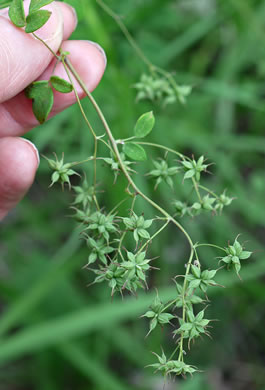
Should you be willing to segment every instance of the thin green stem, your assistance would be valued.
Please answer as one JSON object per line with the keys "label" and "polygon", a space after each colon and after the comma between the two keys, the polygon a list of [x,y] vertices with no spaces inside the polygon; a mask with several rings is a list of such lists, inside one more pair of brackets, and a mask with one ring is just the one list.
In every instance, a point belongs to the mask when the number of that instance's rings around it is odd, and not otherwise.
{"label": "thin green stem", "polygon": [[132,216],[134,211],[134,208],[136,200],[137,194],[134,194],[130,210],[130,216]]}
{"label": "thin green stem", "polygon": [[[122,243],[127,233],[127,230],[125,230],[122,235],[119,243],[118,251],[124,261],[123,255],[122,257],[121,249]],[[130,211],[130,212],[131,217],[133,212],[136,199],[136,195],[134,195],[131,206]]]}
{"label": "thin green stem", "polygon": [[120,16],[118,15],[101,0],[96,0],[97,4],[110,16],[112,17],[120,28],[124,35],[139,57],[150,69],[154,69],[154,66],[145,55],[142,50],[141,50],[132,36],[125,25],[121,20]]}
{"label": "thin green stem", "polygon": [[119,26],[125,37],[138,56],[148,67],[152,75],[156,76],[158,72],[160,74],[167,78],[169,82],[175,91],[175,92],[178,97],[179,93],[178,86],[171,74],[163,69],[155,65],[149,60],[141,49],[138,45],[125,25],[122,21],[119,15],[118,15],[101,0],[96,0],[98,4],[117,24]]}
{"label": "thin green stem", "polygon": [[205,246],[208,247],[213,247],[215,248],[223,251],[225,252],[227,251],[223,248],[219,246],[213,244],[203,243],[201,244],[196,244],[195,246],[196,248]]}
{"label": "thin green stem", "polygon": [[65,63],[65,59],[66,58],[62,57],[62,61],[64,68],[71,83],[72,84],[76,99],[80,109],[82,115],[94,138],[94,188],[95,188],[97,180],[96,181],[97,169],[96,161],[97,153],[97,144],[98,140],[95,132],[94,131],[92,126],[88,120],[84,111],[80,100],[76,89],[73,82],[71,75]]}
{"label": "thin green stem", "polygon": [[44,45],[52,54],[58,61],[61,61],[61,57],[56,54],[46,43],[46,42],[39,37],[33,32],[32,35]]}
{"label": "thin green stem", "polygon": [[94,142],[94,192],[96,187],[97,181],[97,159],[96,161],[97,153],[97,144],[98,146],[97,137]]}
{"label": "thin green stem", "polygon": [[199,265],[200,268],[200,262],[196,248],[196,244],[195,246],[194,249],[195,256],[197,261],[198,261]]}
{"label": "thin green stem", "polygon": [[84,160],[71,163],[71,167],[74,166],[75,166],[85,163],[89,161],[93,161],[94,160],[94,156],[90,157]]}
{"label": "thin green stem", "polygon": [[175,299],[171,301],[163,308],[162,312],[166,311],[166,310],[174,304],[175,304],[178,298],[175,298]]}
{"label": "thin green stem", "polygon": [[[96,166],[97,160],[97,145],[99,139],[102,142],[107,145],[107,147],[111,149],[107,142],[105,142],[102,138],[98,138],[95,132],[84,111],[79,97],[77,91],[75,87],[70,73],[68,68],[66,64],[66,58],[62,56],[61,60],[70,82],[71,82],[79,108],[84,119],[93,136],[94,140],[94,159],[93,157],[94,163],[94,189],[95,191],[97,180],[97,164]],[[100,209],[97,199],[96,194],[94,193],[93,197],[97,210],[101,210]]]}
{"label": "thin green stem", "polygon": [[[194,254],[194,248],[192,248],[188,262],[186,266],[186,271],[184,277],[184,281],[182,291],[182,306],[183,304],[182,313],[182,318],[183,322],[185,322],[186,316],[186,306],[185,299],[187,291],[188,286],[188,282],[187,277],[189,273],[193,258]],[[184,337],[184,333],[181,333],[180,339],[179,343],[180,349],[178,360],[183,361],[183,351]]]}
{"label": "thin green stem", "polygon": [[194,178],[193,176],[192,178],[192,182],[196,193],[198,198],[199,202],[202,203],[202,199],[198,188],[198,184]]}
{"label": "thin green stem", "polygon": [[153,143],[141,141],[135,141],[136,144],[139,144],[154,147],[161,149],[174,154],[178,156],[183,160],[192,160],[189,157],[185,156],[182,154],[176,151],[175,150],[160,144]]}
{"label": "thin green stem", "polygon": [[180,347],[180,346],[178,342],[176,347],[170,356],[168,360],[170,361],[174,356],[175,355],[177,351]]}
{"label": "thin green stem", "polygon": [[120,165],[121,169],[129,184],[134,190],[138,194],[156,209],[170,221],[178,227],[183,233],[186,237],[191,247],[193,253],[193,243],[189,235],[182,225],[173,218],[169,213],[148,197],[140,190],[132,179],[126,167],[123,162],[115,140],[110,129],[106,120],[101,110],[96,102],[94,98],[88,90],[86,86],[68,59],[65,59],[65,62],[68,68],[76,79],[79,84],[88,97],[90,101],[94,107],[103,125],[108,136],[115,154]]}
{"label": "thin green stem", "polygon": [[148,246],[149,243],[158,235],[164,230],[169,223],[171,221],[167,220],[165,224],[155,233],[145,242],[145,245],[144,243],[137,252],[137,254],[138,254],[143,251],[146,246]]}
{"label": "thin green stem", "polygon": [[207,192],[213,196],[218,199],[220,197],[212,191],[206,187],[202,186],[203,185],[198,184],[198,187]]}
{"label": "thin green stem", "polygon": [[98,211],[100,211],[100,207],[96,196],[94,192],[93,199],[93,200],[95,204]]}
{"label": "thin green stem", "polygon": [[108,214],[108,216],[113,214],[118,208],[119,206],[125,202],[128,198],[128,197],[124,199],[119,202]]}
{"label": "thin green stem", "polygon": [[117,140],[116,141],[117,144],[122,144],[122,146],[125,142],[133,140],[138,137],[134,136],[133,136],[125,139]]}
{"label": "thin green stem", "polygon": [[177,96],[179,96],[179,90],[178,86],[171,73],[168,72],[164,70],[163,69],[156,66],[154,66],[154,68],[156,72],[161,74],[166,78],[167,78],[169,82],[173,88]]}

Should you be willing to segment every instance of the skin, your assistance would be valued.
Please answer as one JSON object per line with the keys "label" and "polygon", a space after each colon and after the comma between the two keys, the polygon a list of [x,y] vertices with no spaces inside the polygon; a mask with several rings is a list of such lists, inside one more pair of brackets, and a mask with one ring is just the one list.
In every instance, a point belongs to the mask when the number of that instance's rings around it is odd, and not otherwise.
{"label": "skin", "polygon": [[[39,164],[39,157],[36,147],[20,136],[38,125],[38,123],[32,114],[31,101],[25,97],[23,91],[25,87],[35,80],[48,79],[53,72],[55,61],[47,48],[30,34],[26,34],[20,29],[15,27],[10,21],[8,17],[7,9],[0,10],[0,78],[1,82],[0,95],[0,221],[4,218],[7,214],[24,196],[32,184]],[[61,45],[64,51],[70,51],[69,58],[91,92],[99,82],[104,72],[106,64],[106,58],[102,49],[95,43],[88,41],[68,41],[78,22],[74,11],[68,4],[55,2],[43,8],[52,10],[52,15],[47,24],[36,33],[56,52]],[[54,106],[50,118],[76,102],[74,93],[62,94],[55,92]],[[54,74],[67,79],[63,66],[58,64]],[[84,97],[82,90],[76,85],[80,98]],[[26,15],[29,4],[29,0],[25,0],[25,7]]]}

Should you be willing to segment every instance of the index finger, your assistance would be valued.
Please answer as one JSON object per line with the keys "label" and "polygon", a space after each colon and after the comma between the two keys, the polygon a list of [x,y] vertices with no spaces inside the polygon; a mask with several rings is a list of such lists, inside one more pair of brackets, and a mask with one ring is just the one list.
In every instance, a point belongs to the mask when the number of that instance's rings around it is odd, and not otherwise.
{"label": "index finger", "polygon": [[[7,100],[16,95],[39,76],[46,69],[52,58],[52,54],[48,52],[44,45],[30,34],[26,34],[21,28],[17,28],[6,16],[7,11],[6,9],[0,13],[0,78],[1,82],[0,97],[0,102]],[[57,52],[63,38],[63,16],[60,6],[54,2],[43,8],[49,9],[52,13],[47,23],[35,33],[46,42],[53,51]],[[26,14],[29,6],[30,0],[24,1]]]}

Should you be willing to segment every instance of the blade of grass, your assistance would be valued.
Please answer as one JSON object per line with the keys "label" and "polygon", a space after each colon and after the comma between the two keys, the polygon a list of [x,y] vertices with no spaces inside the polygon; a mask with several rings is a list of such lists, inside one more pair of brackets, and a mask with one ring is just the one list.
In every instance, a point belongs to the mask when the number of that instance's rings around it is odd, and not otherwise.
{"label": "blade of grass", "polygon": [[165,67],[169,62],[182,53],[191,46],[207,34],[213,29],[221,22],[221,18],[217,13],[208,18],[204,18],[200,20],[191,27],[180,36],[168,43],[164,49],[160,51],[159,60],[159,66]]}
{"label": "blade of grass", "polygon": [[86,377],[94,382],[98,386],[103,390],[130,390],[131,388],[125,384],[104,366],[103,366],[97,361],[93,357],[93,360],[81,346],[76,343],[68,343],[59,347],[59,350],[63,357],[66,359],[82,373]]}
{"label": "blade of grass", "polygon": [[30,287],[20,299],[18,299],[2,317],[0,321],[0,335],[2,335],[13,326],[22,318],[26,316],[28,312],[38,305],[43,298],[51,291],[52,287],[56,285],[61,278],[65,277],[65,274],[72,271],[76,267],[80,266],[75,261],[68,262],[69,258],[73,255],[80,245],[80,241],[78,239],[79,235],[79,231],[75,230],[68,240],[59,250],[47,267],[40,272],[40,276],[36,281],[34,285]]}

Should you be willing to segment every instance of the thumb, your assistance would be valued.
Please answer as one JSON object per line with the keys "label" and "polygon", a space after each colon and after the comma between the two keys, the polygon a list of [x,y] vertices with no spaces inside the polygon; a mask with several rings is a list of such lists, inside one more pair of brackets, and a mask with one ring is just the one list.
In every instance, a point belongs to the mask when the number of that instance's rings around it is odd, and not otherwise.
{"label": "thumb", "polygon": [[[24,30],[13,25],[8,16],[8,9],[0,10],[0,78],[1,82],[0,97],[0,103],[16,95],[37,78],[41,75],[48,65],[52,58],[52,55],[45,46],[32,35],[24,32]],[[62,41],[63,33],[63,17],[61,8],[55,1],[42,9],[49,9],[52,13],[47,23],[35,33],[49,45],[53,51],[57,52]],[[30,0],[24,1],[25,13],[27,16]]]}

